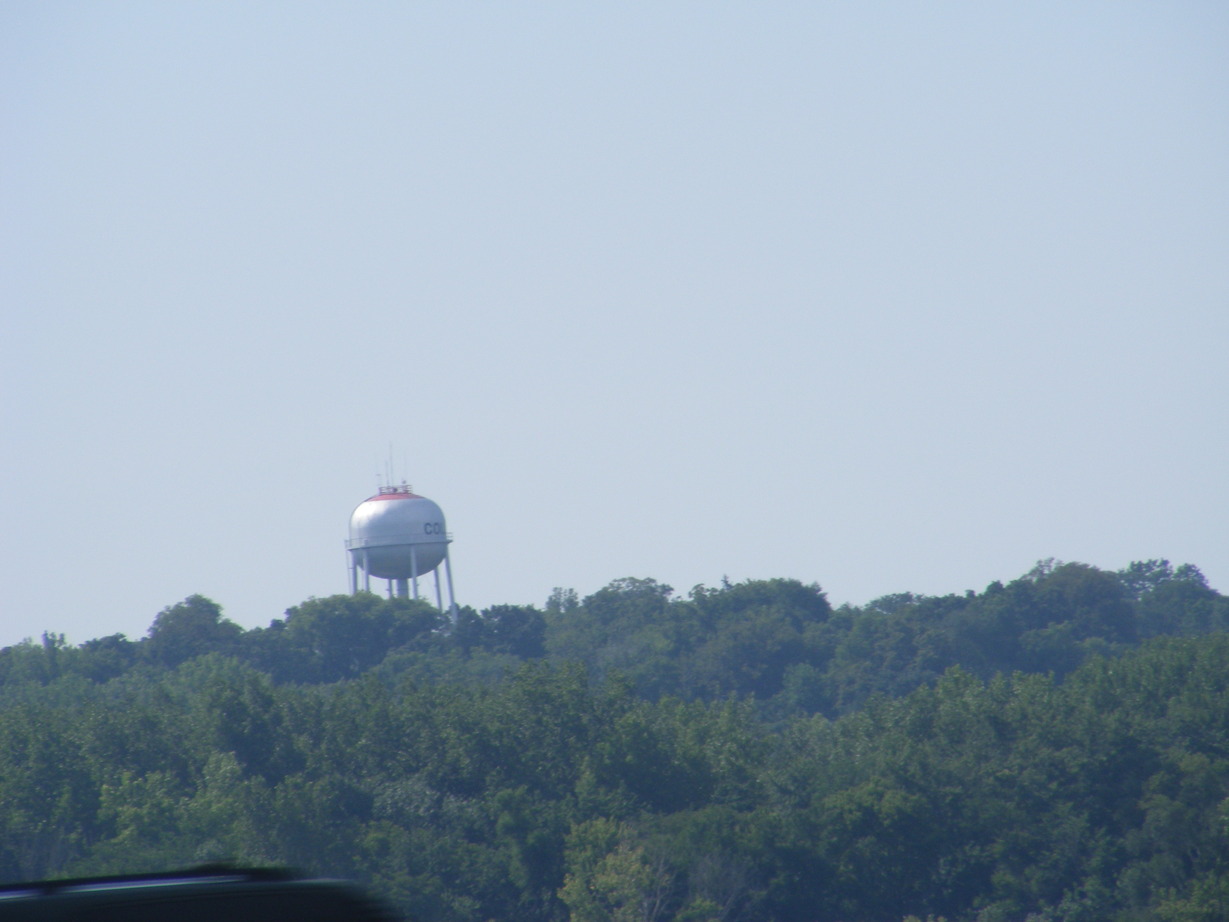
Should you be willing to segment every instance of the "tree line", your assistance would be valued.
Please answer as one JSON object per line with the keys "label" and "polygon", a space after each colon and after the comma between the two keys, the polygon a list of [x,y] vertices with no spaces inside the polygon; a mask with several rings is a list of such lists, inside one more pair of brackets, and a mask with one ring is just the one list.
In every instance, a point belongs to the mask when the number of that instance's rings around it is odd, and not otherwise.
{"label": "tree line", "polygon": [[164,868],[214,860],[290,865],[363,881],[416,920],[644,920],[876,920],[1220,920],[1229,906],[1229,603],[1193,567],[1148,560],[1116,572],[1048,561],[1008,584],[946,598],[895,594],[862,606],[831,607],[819,587],[782,579],[698,587],[682,598],[655,580],[621,579],[585,598],[557,589],[543,608],[501,605],[448,620],[423,603],[364,594],[307,600],[264,628],[246,631],[226,620],[217,604],[196,595],[159,613],[145,638],[107,637],[72,647],[55,635],[0,650],[0,877],[7,880]]}

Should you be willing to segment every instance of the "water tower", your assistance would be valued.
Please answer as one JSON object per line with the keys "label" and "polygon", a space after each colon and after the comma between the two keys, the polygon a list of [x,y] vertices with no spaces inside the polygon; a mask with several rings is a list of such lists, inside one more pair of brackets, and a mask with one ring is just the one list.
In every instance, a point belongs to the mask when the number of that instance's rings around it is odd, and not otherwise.
{"label": "water tower", "polygon": [[348,541],[351,593],[359,591],[359,570],[363,575],[363,590],[370,591],[371,577],[387,580],[389,596],[419,598],[418,578],[434,571],[437,607],[443,610],[439,566],[443,562],[447,577],[450,611],[454,613],[456,609],[448,549],[451,539],[446,530],[444,516],[439,506],[431,500],[416,494],[403,482],[401,486],[381,487],[378,493],[359,504],[350,517]]}

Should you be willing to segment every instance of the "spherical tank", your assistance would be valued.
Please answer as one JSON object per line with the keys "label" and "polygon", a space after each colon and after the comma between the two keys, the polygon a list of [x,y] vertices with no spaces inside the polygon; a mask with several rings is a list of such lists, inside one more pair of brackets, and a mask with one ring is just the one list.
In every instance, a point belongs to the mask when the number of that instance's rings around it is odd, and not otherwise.
{"label": "spherical tank", "polygon": [[382,488],[380,493],[367,499],[354,510],[350,519],[348,547],[357,564],[371,576],[383,579],[407,579],[425,574],[435,569],[445,558],[448,540],[443,513],[434,501],[410,492],[408,487]]}

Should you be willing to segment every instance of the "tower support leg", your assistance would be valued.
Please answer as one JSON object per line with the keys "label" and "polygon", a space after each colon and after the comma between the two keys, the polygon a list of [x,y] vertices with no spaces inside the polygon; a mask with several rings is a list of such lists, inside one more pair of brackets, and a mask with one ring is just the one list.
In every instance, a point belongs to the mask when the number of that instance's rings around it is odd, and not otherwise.
{"label": "tower support leg", "polygon": [[457,610],[453,586],[453,580],[450,561],[450,555],[446,547],[445,552],[444,561],[447,578],[449,596],[450,602],[449,612],[455,621]]}

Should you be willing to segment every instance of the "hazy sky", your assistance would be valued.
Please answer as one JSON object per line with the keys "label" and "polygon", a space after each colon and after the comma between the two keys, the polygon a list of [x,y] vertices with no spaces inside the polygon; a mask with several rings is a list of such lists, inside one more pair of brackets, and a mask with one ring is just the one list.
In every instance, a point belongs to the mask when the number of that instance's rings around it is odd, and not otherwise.
{"label": "hazy sky", "polygon": [[676,588],[779,576],[819,582],[836,605],[903,591],[941,595],[1014,579],[1048,556],[1113,569],[1156,556],[1200,566],[1216,589],[1229,592],[1229,9],[1223,2],[945,3],[449,3],[10,2],[0,5],[0,523],[0,646],[55,630],[75,643],[116,632],[140,638],[160,609],[201,592],[244,627],[265,626],[298,601],[345,591],[347,518],[390,469],[446,512],[459,603],[542,603],[556,585],[587,595],[620,576],[653,577]]}

